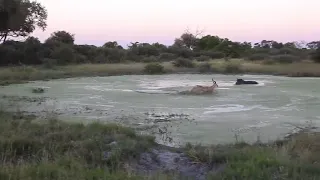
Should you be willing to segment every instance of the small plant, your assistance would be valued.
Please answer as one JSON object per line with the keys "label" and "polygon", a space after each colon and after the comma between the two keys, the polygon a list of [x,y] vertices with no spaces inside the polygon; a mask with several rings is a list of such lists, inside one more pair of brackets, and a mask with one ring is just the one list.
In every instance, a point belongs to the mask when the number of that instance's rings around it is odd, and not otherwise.
{"label": "small plant", "polygon": [[185,58],[181,58],[181,57],[177,59],[173,62],[173,65],[176,67],[180,67],[191,68],[195,67],[194,63],[189,59]]}
{"label": "small plant", "polygon": [[148,73],[149,74],[159,74],[164,73],[164,66],[158,63],[151,63],[147,64],[144,68],[144,72]]}
{"label": "small plant", "polygon": [[38,87],[40,88],[34,88],[32,89],[32,93],[44,93],[45,91],[45,89],[43,88]]}

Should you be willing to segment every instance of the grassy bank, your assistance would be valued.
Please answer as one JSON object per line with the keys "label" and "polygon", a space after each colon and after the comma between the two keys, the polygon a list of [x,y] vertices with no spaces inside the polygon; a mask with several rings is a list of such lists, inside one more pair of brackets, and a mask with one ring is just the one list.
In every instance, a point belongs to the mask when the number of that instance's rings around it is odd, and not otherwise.
{"label": "grassy bank", "polygon": [[[218,61],[214,60],[206,62],[197,63],[199,67],[203,66],[207,66],[208,72],[213,72],[225,74],[231,73],[236,74],[257,74],[276,75],[280,75],[292,77],[320,77],[320,72],[318,69],[320,68],[320,64],[314,63],[309,61],[305,61],[290,63],[276,63],[273,61],[266,60],[264,61],[247,61],[239,59],[233,59],[227,62],[222,60]],[[210,69],[208,66],[209,63]]]}
{"label": "grassy bank", "polygon": [[[67,123],[56,120],[36,120],[32,117],[28,117],[0,112],[0,138],[1,158],[0,179],[5,180],[48,179],[52,180],[69,179],[85,180],[108,179],[172,179],[171,175],[160,174],[153,176],[138,176],[131,172],[127,166],[128,162],[137,160],[142,152],[148,151],[153,147],[157,147],[152,137],[137,135],[133,130],[113,124],[105,124],[93,123],[86,125],[75,123]],[[206,164],[221,167],[216,172],[212,172],[207,179],[262,179],[266,180],[277,179],[304,180],[320,178],[320,152],[320,133],[302,133],[287,141],[278,141],[277,143],[248,145],[244,143],[239,143],[227,145],[217,145],[210,147],[195,146],[189,144],[182,150],[197,164]]]}
{"label": "grassy bank", "polygon": [[136,135],[133,130],[113,124],[104,125],[95,123],[85,126],[81,124],[68,124],[55,120],[33,122],[33,117],[14,116],[11,114],[0,112],[0,138],[1,158],[0,179],[4,180],[49,179],[75,179],[79,180],[110,179],[140,179],[135,176],[129,176],[124,170],[124,163],[128,160],[136,158],[142,152],[146,151],[155,144],[152,137]]}
{"label": "grassy bank", "polygon": [[[21,83],[36,80],[45,80],[62,78],[77,77],[100,76],[120,75],[137,74],[148,74],[145,70],[146,63],[124,63],[120,64],[83,64],[79,65],[57,66],[49,68],[45,68],[41,66],[9,67],[2,67],[0,70],[0,84],[5,85],[15,83]],[[174,66],[172,62],[166,62],[160,63],[163,67],[162,73],[181,73],[185,72],[200,73],[229,73],[240,74],[244,73],[263,74],[282,75],[296,77],[320,77],[320,64],[305,61],[288,64],[270,63],[270,61],[258,61],[254,62],[237,59],[231,59],[230,61],[218,60],[213,60],[205,62],[192,61],[192,66],[178,67]]]}
{"label": "grassy bank", "polygon": [[286,141],[278,141],[267,144],[258,144],[251,145],[244,143],[235,143],[237,144],[218,146],[220,145],[214,145],[210,147],[206,147],[187,145],[187,153],[194,161],[211,164],[224,164],[224,169],[218,173],[211,176],[209,179],[227,179],[225,180],[234,179],[245,180],[252,179],[275,180],[273,179],[294,180],[314,180],[320,178],[320,167],[319,163],[320,159],[320,146],[319,142],[320,138],[320,134],[315,132],[311,133],[304,132],[298,134]]}

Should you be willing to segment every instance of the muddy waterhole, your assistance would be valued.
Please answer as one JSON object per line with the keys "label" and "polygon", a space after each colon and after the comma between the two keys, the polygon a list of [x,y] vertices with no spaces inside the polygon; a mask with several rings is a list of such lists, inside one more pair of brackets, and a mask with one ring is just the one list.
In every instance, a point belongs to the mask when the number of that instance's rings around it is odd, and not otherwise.
{"label": "muddy waterhole", "polygon": [[[294,78],[274,76],[254,75],[212,75],[177,74],[173,75],[139,75],[83,78],[31,82],[26,84],[12,85],[0,88],[1,99],[0,103],[5,110],[19,111],[45,117],[56,116],[61,119],[69,121],[75,121],[90,122],[98,120],[104,122],[117,122],[135,128],[138,132],[156,135],[158,142],[170,145],[178,145],[186,142],[207,144],[226,143],[234,142],[236,138],[250,143],[259,139],[264,142],[281,138],[288,133],[294,131],[296,125],[304,126],[308,125],[319,126],[320,122],[320,79],[314,78]],[[190,89],[195,85],[212,85],[212,77],[219,86],[216,93],[212,95],[180,95],[176,92]],[[237,78],[258,81],[259,85],[234,85]],[[31,89],[41,87],[45,89],[45,93],[34,93]]]}

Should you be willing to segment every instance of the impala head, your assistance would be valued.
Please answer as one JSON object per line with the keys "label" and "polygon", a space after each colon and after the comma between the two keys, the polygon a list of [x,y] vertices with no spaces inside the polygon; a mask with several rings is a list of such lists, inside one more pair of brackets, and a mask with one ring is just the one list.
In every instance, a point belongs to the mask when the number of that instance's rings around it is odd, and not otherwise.
{"label": "impala head", "polygon": [[214,87],[218,87],[218,83],[217,85],[216,80],[215,82],[213,78],[212,77],[213,85]]}

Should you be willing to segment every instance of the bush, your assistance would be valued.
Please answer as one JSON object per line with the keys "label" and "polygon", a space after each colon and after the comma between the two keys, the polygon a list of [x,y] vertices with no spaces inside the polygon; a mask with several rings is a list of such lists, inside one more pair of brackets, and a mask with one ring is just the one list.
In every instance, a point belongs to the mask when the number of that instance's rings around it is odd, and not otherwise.
{"label": "bush", "polygon": [[215,51],[204,51],[199,54],[210,57],[212,59],[220,59],[225,57],[225,54],[221,52]]}
{"label": "bush", "polygon": [[80,54],[76,54],[76,55],[75,59],[76,63],[86,63],[87,61],[87,57],[84,55]]}
{"label": "bush", "polygon": [[206,63],[199,65],[199,72],[201,73],[212,72],[212,68],[211,65],[212,64]]}
{"label": "bush", "polygon": [[78,54],[83,55],[85,56],[87,60],[90,60],[93,61],[97,54],[97,47],[96,47],[92,45],[74,45],[75,52]]}
{"label": "bush", "polygon": [[316,51],[311,54],[311,58],[314,62],[319,63],[320,63],[320,49],[319,47]]}
{"label": "bush", "polygon": [[201,62],[205,61],[209,61],[211,58],[208,56],[202,55],[198,57],[197,56],[196,60]]}
{"label": "bush", "polygon": [[[0,44],[0,64],[3,65],[10,65],[14,64],[15,65],[19,64],[19,60],[20,62],[24,57],[23,51],[20,50],[24,47],[21,47],[20,49],[12,45],[8,44]],[[8,43],[7,41],[6,43]],[[19,46],[20,48],[20,45]]]}
{"label": "bush", "polygon": [[173,65],[176,67],[182,67],[191,68],[195,67],[194,63],[189,59],[183,58],[179,58],[177,59],[173,62]]}
{"label": "bush", "polygon": [[175,59],[176,57],[177,59],[177,55],[176,55],[172,53],[162,53],[161,55],[160,53],[159,59],[165,61],[170,61]]}
{"label": "bush", "polygon": [[190,58],[194,57],[195,53],[191,50],[187,48],[183,47],[171,46],[168,48],[168,52],[171,53],[175,54],[180,57],[186,58]]}
{"label": "bush", "polygon": [[64,65],[69,63],[74,62],[75,56],[75,55],[71,46],[66,45],[62,45],[54,49],[54,50],[51,55],[53,59],[57,59],[58,66],[59,65]]}
{"label": "bush", "polygon": [[268,59],[270,60],[264,60],[262,63],[265,65],[272,65],[276,63],[276,61],[271,59],[272,60]]}
{"label": "bush", "polygon": [[147,64],[144,68],[144,72],[148,73],[149,74],[159,74],[164,73],[164,66],[160,65],[162,64],[156,63],[151,63]]}
{"label": "bush", "polygon": [[286,54],[282,55],[280,55],[272,56],[271,58],[276,61],[280,63],[292,63],[299,60],[300,58],[297,56]]}
{"label": "bush", "polygon": [[141,62],[146,63],[150,63],[159,61],[158,60],[158,58],[154,56],[151,56],[147,57],[143,57],[141,61]]}
{"label": "bush", "polygon": [[253,61],[262,60],[268,59],[269,55],[268,57],[268,54],[262,53],[256,53],[258,54],[254,54],[248,57],[248,59]]}
{"label": "bush", "polygon": [[104,51],[103,49],[106,58],[109,63],[119,63],[124,59],[125,55],[125,50],[113,48],[104,48]]}
{"label": "bush", "polygon": [[129,51],[125,53],[125,55],[124,59],[127,60],[135,62],[140,62],[141,61],[143,56],[136,55],[136,54],[131,51]]}
{"label": "bush", "polygon": [[44,58],[43,61],[43,67],[49,69],[53,69],[57,64],[57,60],[55,59]]}
{"label": "bush", "polygon": [[270,50],[269,48],[263,48],[260,47],[252,49],[252,54],[267,54],[271,51]]}
{"label": "bush", "polygon": [[280,54],[285,54],[283,55],[288,54],[295,54],[295,51],[293,49],[287,48],[281,48],[280,50],[279,48]]}
{"label": "bush", "polygon": [[96,56],[93,61],[95,63],[106,63],[107,61],[107,59],[104,54],[100,54]]}
{"label": "bush", "polygon": [[27,64],[41,64],[42,62],[42,46],[40,41],[36,38],[32,37],[28,37],[24,44],[22,51],[24,55],[24,57],[21,61],[22,63]]}
{"label": "bush", "polygon": [[225,73],[238,73],[242,72],[241,68],[241,64],[239,63],[234,62],[230,62],[226,64],[225,69]]}
{"label": "bush", "polygon": [[269,50],[268,54],[271,55],[277,55],[281,54],[280,50],[278,49],[273,48]]}

